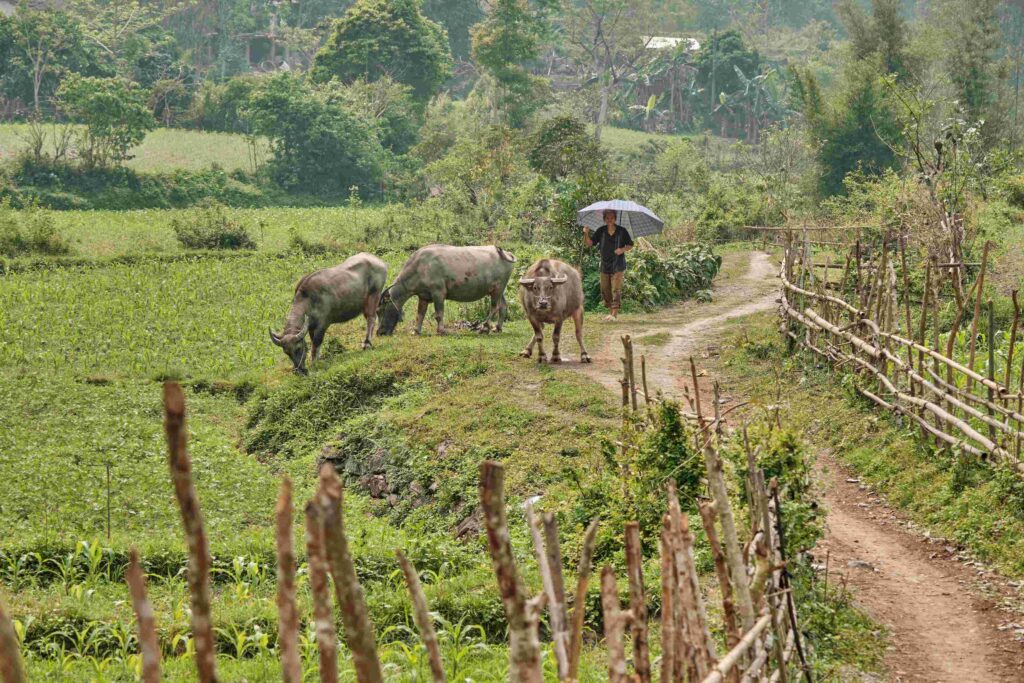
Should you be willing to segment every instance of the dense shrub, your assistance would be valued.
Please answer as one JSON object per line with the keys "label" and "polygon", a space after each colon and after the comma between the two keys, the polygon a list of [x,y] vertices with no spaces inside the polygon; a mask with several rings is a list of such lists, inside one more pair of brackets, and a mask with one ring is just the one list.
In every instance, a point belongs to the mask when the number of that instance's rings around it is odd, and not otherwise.
{"label": "dense shrub", "polygon": [[558,116],[544,122],[531,141],[531,147],[528,156],[531,167],[551,180],[557,180],[572,175],[583,175],[591,168],[604,164],[607,156],[590,134],[582,121],[572,116]]}
{"label": "dense shrub", "polygon": [[[709,288],[721,265],[721,257],[714,254],[707,245],[695,244],[676,248],[663,255],[654,250],[634,249],[628,256],[629,268],[624,279],[622,296],[624,307],[648,309],[693,296]],[[597,308],[601,302],[598,256],[591,251],[584,266],[584,286],[587,308]]]}
{"label": "dense shrub", "polygon": [[187,218],[174,218],[171,222],[171,226],[179,243],[186,249],[254,249],[256,244],[245,227],[240,222],[230,219],[220,204],[193,210]]}
{"label": "dense shrub", "polygon": [[56,95],[61,108],[75,121],[84,125],[77,144],[79,156],[87,167],[101,167],[120,164],[131,157],[128,151],[142,142],[147,132],[155,127],[156,123],[147,101],[147,94],[135,84],[123,78],[84,77],[74,74],[64,80]]}
{"label": "dense shrub", "polygon": [[388,155],[377,136],[377,127],[357,112],[351,111],[331,87],[318,88],[294,75],[283,73],[265,79],[253,94],[246,115],[252,122],[254,132],[270,139],[273,158],[269,166],[274,179],[284,188],[326,195],[340,195],[356,185],[363,194],[375,193],[383,173],[383,166]]}
{"label": "dense shrub", "polygon": [[[20,160],[11,170],[11,186],[0,186],[0,197],[8,198],[15,207],[33,203],[56,210],[87,209],[124,210],[158,208],[185,208],[203,201],[216,201],[222,204],[239,207],[260,207],[272,203],[271,196],[280,202],[279,193],[263,185],[258,186],[253,179],[238,171],[230,173],[215,168],[199,171],[178,170],[168,173],[141,173],[123,167],[86,169],[46,160],[38,161],[26,158]],[[296,202],[293,196],[288,202]]]}
{"label": "dense shrub", "polygon": [[12,208],[9,200],[3,200],[0,204],[0,256],[11,257],[26,255],[62,255],[71,252],[69,241],[58,230],[50,212],[35,206],[20,211]]}
{"label": "dense shrub", "polygon": [[204,130],[246,134],[251,132],[251,124],[243,114],[253,93],[260,83],[261,76],[254,74],[247,74],[234,77],[222,83],[204,82],[194,100],[189,113],[189,123],[197,128]]}

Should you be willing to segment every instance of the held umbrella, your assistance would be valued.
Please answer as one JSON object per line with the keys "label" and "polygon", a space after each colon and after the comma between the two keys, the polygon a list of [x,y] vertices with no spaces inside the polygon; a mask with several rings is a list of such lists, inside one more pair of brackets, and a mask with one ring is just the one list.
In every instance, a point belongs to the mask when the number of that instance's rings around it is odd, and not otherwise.
{"label": "held umbrella", "polygon": [[658,234],[664,230],[664,221],[648,208],[633,202],[622,200],[612,200],[596,202],[578,212],[578,224],[587,228],[592,232],[605,225],[603,215],[606,210],[613,210],[617,212],[617,223],[628,231],[632,239]]}

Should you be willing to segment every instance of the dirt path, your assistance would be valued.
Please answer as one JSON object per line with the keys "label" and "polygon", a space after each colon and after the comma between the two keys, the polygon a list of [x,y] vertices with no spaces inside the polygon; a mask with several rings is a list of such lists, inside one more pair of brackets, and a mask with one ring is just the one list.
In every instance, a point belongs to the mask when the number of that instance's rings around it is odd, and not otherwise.
{"label": "dirt path", "polygon": [[[950,683],[1024,681],[1024,649],[1006,626],[1008,618],[996,609],[994,602],[972,591],[976,572],[955,558],[955,550],[912,532],[898,522],[898,516],[836,465],[830,454],[823,453],[818,467],[828,513],[828,534],[821,546],[820,561],[828,554],[833,581],[844,580],[853,591],[857,602],[892,633],[892,645],[886,659],[891,681],[903,683]],[[731,320],[773,308],[776,304],[776,270],[766,253],[728,254],[721,279],[715,283],[713,304],[700,305],[690,302],[667,310],[652,319],[626,318],[616,326],[631,334],[649,362],[648,378],[651,390],[679,398],[691,385],[688,360],[693,355],[699,370],[702,360],[717,354],[718,340],[723,327]],[[619,394],[621,344],[618,335],[611,335],[590,365],[582,370]],[[699,375],[700,393],[709,396],[709,380]],[[742,261],[749,259],[745,270]]]}

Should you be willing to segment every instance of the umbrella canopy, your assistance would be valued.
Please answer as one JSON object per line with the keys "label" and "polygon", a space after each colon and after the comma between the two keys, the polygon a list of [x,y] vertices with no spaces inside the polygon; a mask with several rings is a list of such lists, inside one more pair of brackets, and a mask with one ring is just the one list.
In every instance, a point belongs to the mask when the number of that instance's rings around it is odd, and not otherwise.
{"label": "umbrella canopy", "polygon": [[631,237],[635,238],[658,234],[664,230],[664,221],[648,208],[633,202],[623,200],[599,201],[578,212],[578,224],[593,231],[605,225],[603,215],[606,210],[613,210],[617,212],[617,223],[628,231]]}

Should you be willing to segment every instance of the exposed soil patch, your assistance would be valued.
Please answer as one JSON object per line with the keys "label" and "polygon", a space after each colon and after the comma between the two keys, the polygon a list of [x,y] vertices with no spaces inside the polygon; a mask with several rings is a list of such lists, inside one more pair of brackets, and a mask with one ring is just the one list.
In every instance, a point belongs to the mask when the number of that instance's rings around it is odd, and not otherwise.
{"label": "exposed soil patch", "polygon": [[[832,586],[844,580],[858,604],[892,632],[892,645],[886,660],[891,680],[903,683],[947,683],[1024,681],[1024,650],[1013,615],[998,608],[1001,601],[1012,593],[1006,582],[972,565],[953,547],[910,530],[900,517],[838,466],[830,454],[825,453],[819,466],[825,503],[829,509],[827,537],[820,547],[820,563],[828,552]],[[727,272],[737,272],[735,259],[749,259],[749,266],[743,275],[722,278],[715,283],[713,303],[704,305],[688,302],[653,315],[627,317],[615,325],[633,336],[638,352],[647,355],[649,389],[682,399],[684,388],[693,392],[688,360],[692,356],[698,368],[698,387],[704,407],[711,406],[711,378],[701,370],[701,361],[716,356],[722,329],[728,321],[773,308],[776,304],[776,270],[766,253],[730,254]],[[594,356],[594,364],[581,370],[619,395],[622,371],[620,338],[612,336]],[[724,411],[741,397],[723,397]],[[643,338],[654,336],[656,343],[644,345]]]}

